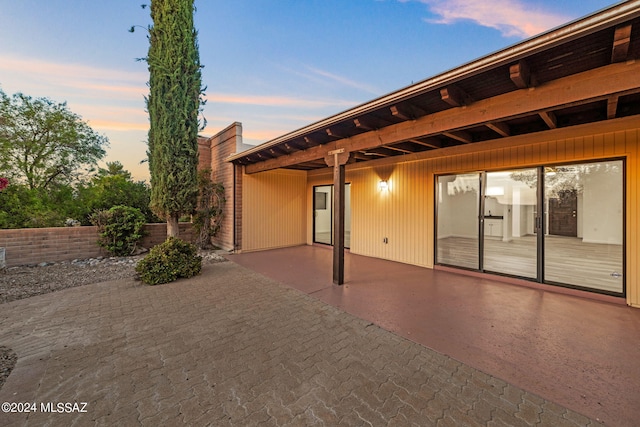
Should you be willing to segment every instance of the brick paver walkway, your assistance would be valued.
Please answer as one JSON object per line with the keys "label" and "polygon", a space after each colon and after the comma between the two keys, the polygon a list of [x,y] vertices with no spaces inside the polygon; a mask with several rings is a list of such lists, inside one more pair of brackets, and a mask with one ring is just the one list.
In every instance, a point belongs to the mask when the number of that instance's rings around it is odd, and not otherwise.
{"label": "brick paver walkway", "polygon": [[[153,426],[168,425],[305,426],[309,425],[438,426],[584,426],[598,423],[343,312],[228,261],[204,267],[202,276],[152,288],[130,280],[109,282],[76,288],[0,305],[0,344],[12,348],[19,356],[16,367],[0,392],[0,402],[36,402],[37,411],[29,414],[0,413],[0,425],[142,425]],[[57,408],[56,403],[87,404],[84,413],[45,413],[41,409]]]}

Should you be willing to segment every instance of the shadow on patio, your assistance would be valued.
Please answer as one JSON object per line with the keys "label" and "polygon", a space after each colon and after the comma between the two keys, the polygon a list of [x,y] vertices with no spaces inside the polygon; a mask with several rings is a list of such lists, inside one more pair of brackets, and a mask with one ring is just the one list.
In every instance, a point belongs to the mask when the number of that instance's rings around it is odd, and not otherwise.
{"label": "shadow on patio", "polygon": [[317,246],[299,246],[288,248],[227,256],[230,260],[290,286],[354,315],[540,396],[596,419],[606,419],[610,425],[634,425],[640,416],[640,310],[624,306],[442,271],[438,271],[389,261],[350,254],[345,255],[345,286],[332,285],[332,250]]}

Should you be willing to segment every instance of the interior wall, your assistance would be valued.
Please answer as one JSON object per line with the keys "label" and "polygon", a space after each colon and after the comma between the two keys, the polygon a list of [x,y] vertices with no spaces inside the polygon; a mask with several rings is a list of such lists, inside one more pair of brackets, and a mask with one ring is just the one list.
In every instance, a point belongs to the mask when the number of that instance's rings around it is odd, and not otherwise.
{"label": "interior wall", "polygon": [[582,206],[578,206],[582,219],[582,237],[584,242],[611,244],[623,244],[623,214],[623,202],[622,197],[618,197],[619,192],[611,189],[620,188],[623,181],[622,170],[600,170],[584,175],[584,186]]}
{"label": "interior wall", "polygon": [[315,217],[315,226],[317,232],[327,233],[331,233],[332,215],[331,216],[333,200],[332,199],[331,188],[333,188],[328,186],[324,186],[319,188],[315,188],[316,192],[325,194],[326,200],[326,205],[325,209],[318,209],[314,211]]}

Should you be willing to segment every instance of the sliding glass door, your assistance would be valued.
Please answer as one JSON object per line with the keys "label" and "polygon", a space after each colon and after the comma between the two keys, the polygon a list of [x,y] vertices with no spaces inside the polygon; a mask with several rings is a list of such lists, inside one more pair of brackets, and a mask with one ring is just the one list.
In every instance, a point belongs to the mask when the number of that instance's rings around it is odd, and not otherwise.
{"label": "sliding glass door", "polygon": [[612,161],[559,166],[545,168],[545,195],[547,231],[544,242],[545,252],[544,276],[547,281],[595,289],[607,292],[623,293],[624,253],[624,228],[623,161]]}
{"label": "sliding glass door", "polygon": [[494,172],[485,173],[484,202],[482,222],[484,226],[483,235],[484,242],[483,261],[483,269],[490,272],[494,272],[530,278],[537,278],[537,239],[535,231],[535,224],[537,177],[537,169],[525,169],[521,170]]}
{"label": "sliding glass door", "polygon": [[619,160],[567,165],[561,165],[501,171],[446,175],[437,177],[436,263],[469,269],[524,278],[546,283],[593,290],[614,295],[624,294],[624,162]]}
{"label": "sliding glass door", "polygon": [[478,220],[480,195],[480,173],[464,174],[441,176],[437,179],[438,192],[437,213],[438,218],[437,225],[437,261],[444,264],[471,269],[477,269],[479,264],[479,224]]}

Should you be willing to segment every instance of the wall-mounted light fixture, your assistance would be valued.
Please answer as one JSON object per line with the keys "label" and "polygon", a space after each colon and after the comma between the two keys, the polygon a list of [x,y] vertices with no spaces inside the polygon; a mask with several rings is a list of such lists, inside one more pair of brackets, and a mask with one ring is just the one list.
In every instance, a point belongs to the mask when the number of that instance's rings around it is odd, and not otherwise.
{"label": "wall-mounted light fixture", "polygon": [[381,191],[385,191],[388,190],[389,186],[387,181],[385,180],[380,180],[379,184],[379,188]]}

